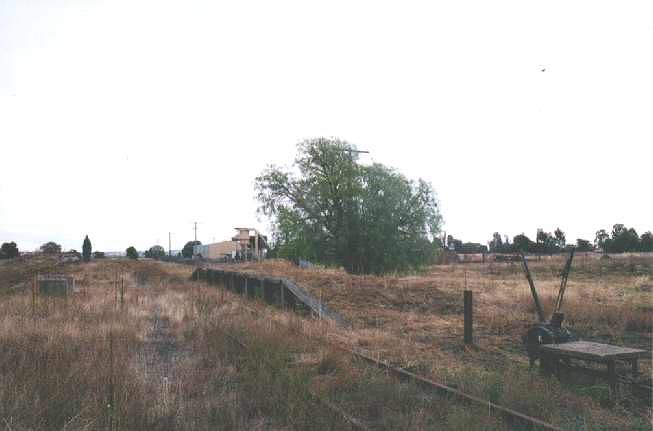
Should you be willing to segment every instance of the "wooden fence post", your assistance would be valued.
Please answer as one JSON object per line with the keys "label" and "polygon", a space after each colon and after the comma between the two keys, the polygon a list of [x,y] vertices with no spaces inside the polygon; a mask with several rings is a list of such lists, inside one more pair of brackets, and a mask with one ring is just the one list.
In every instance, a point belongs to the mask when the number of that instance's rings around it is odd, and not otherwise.
{"label": "wooden fence post", "polygon": [[286,287],[282,279],[279,284],[280,296],[280,304],[282,309],[285,310],[286,306],[285,295],[285,291]]}
{"label": "wooden fence post", "polygon": [[468,345],[473,344],[473,295],[471,290],[465,290],[464,293],[464,343]]}

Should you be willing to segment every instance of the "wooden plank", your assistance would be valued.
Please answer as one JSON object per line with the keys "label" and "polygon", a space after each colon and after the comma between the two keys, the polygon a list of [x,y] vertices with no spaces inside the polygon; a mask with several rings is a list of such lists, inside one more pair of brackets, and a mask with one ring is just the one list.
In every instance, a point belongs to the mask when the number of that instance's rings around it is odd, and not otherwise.
{"label": "wooden plank", "polygon": [[341,315],[327,307],[316,298],[309,293],[299,287],[291,281],[283,278],[281,281],[292,294],[301,302],[305,304],[318,315],[324,316],[333,320],[339,325],[346,326],[346,321]]}
{"label": "wooden plank", "polygon": [[540,349],[557,356],[562,356],[574,358],[585,359],[600,362],[605,362],[617,359],[629,359],[649,356],[649,352],[643,350],[623,347],[606,344],[584,341],[571,342],[558,344],[548,344],[540,346]]}
{"label": "wooden plank", "polygon": [[335,321],[338,325],[347,326],[346,320],[338,313],[330,309],[320,301],[288,279],[267,277],[263,278],[252,277],[248,274],[221,270],[214,271],[198,268],[193,272],[192,279],[201,281],[212,280],[221,284],[227,289],[246,296],[260,296],[266,302],[294,308],[297,303],[302,303],[317,314]]}

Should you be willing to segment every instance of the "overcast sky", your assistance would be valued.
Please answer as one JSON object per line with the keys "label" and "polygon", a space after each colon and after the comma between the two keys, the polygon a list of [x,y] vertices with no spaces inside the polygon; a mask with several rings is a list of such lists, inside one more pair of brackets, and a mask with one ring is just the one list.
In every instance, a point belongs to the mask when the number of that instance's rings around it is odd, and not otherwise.
{"label": "overcast sky", "polygon": [[0,241],[16,241],[20,249],[33,249],[49,239],[79,250],[86,233],[97,250],[145,249],[158,242],[167,247],[170,230],[174,250],[193,238],[193,221],[199,221],[198,238],[205,243],[230,238],[236,225],[267,228],[267,221],[257,219],[252,179],[269,163],[288,164],[294,156],[297,142],[309,137],[339,137],[371,152],[362,161],[392,165],[409,177],[430,180],[439,195],[447,233],[468,241],[486,242],[496,230],[511,237],[523,231],[533,239],[537,228],[566,230],[568,239],[593,238],[595,231],[621,222],[642,232],[653,228],[653,3],[649,1],[368,1],[185,1],[0,0]]}

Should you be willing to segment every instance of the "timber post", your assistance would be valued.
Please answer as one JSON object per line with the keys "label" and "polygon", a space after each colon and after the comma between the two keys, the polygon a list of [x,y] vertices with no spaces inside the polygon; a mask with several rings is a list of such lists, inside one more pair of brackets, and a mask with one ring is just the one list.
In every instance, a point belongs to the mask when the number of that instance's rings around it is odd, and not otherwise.
{"label": "timber post", "polygon": [[465,290],[464,293],[464,343],[467,345],[473,345],[473,294],[471,290]]}

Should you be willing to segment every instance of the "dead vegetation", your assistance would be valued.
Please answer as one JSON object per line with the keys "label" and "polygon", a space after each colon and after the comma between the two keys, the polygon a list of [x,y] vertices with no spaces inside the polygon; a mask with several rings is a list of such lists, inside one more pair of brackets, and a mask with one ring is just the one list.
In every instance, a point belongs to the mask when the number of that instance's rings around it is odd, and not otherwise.
{"label": "dead vegetation", "polygon": [[[353,325],[353,330],[331,336],[345,344],[368,351],[373,356],[388,359],[399,366],[425,374],[435,379],[466,387],[470,392],[511,405],[518,400],[523,412],[558,423],[557,413],[563,405],[569,407],[565,414],[582,416],[586,429],[631,429],[637,423],[650,427],[651,410],[624,394],[621,406],[630,413],[620,413],[607,408],[607,385],[600,380],[575,384],[548,382],[528,372],[527,361],[521,345],[521,338],[529,324],[535,321],[535,308],[519,264],[470,264],[432,267],[427,273],[414,276],[352,276],[338,270],[326,268],[301,269],[287,262],[270,260],[259,264],[232,265],[230,269],[290,278],[345,316]],[[642,258],[633,258],[625,261],[590,259],[576,261],[570,277],[563,311],[567,313],[567,323],[580,338],[651,350],[653,321],[652,296],[645,288],[653,281],[653,261]],[[559,273],[564,264],[563,258],[530,263],[546,311],[551,309],[559,286]],[[462,295],[466,287],[474,291],[475,313],[475,349],[462,348]],[[651,361],[641,362],[645,375],[651,375]],[[541,390],[534,392],[526,388],[539,386]],[[639,418],[632,422],[624,417]]]}
{"label": "dead vegetation", "polygon": [[[0,419],[8,430],[78,429],[347,429],[352,425],[314,398],[319,396],[375,429],[522,429],[480,409],[458,403],[398,381],[328,346],[333,342],[355,347],[418,373],[570,429],[650,429],[650,412],[626,396],[616,408],[605,403],[607,386],[599,381],[572,386],[528,372],[518,341],[524,326],[533,320],[533,311],[522,275],[506,266],[434,267],[427,275],[392,277],[353,277],[332,269],[301,270],[280,260],[234,268],[290,278],[354,322],[353,328],[344,330],[251,301],[241,306],[243,299],[221,289],[187,281],[193,268],[149,261],[110,260],[56,267],[56,271],[75,275],[79,292],[67,299],[41,297],[33,307],[29,286],[31,271],[47,269],[51,262],[20,262],[1,268],[2,290],[10,279],[13,287],[0,300]],[[583,336],[650,348],[650,308],[650,293],[640,288],[651,284],[650,274],[606,273],[601,279],[589,271],[570,277],[567,311],[570,322]],[[461,305],[465,281],[475,291],[477,348],[462,349]],[[534,265],[536,283],[550,303],[558,275],[552,267]],[[125,279],[125,295],[122,307],[113,289],[116,277]],[[247,351],[234,342],[234,338],[247,342]],[[601,314],[591,313],[592,306],[601,309]]]}

